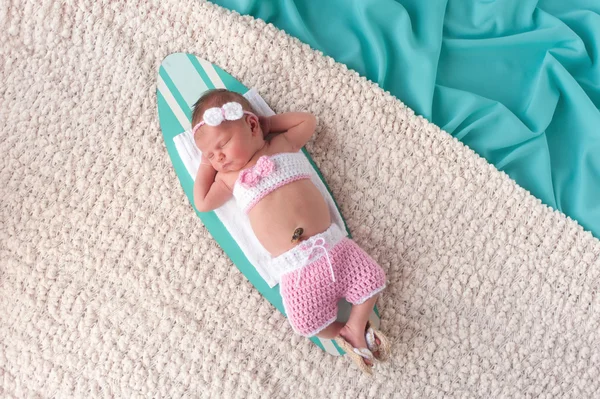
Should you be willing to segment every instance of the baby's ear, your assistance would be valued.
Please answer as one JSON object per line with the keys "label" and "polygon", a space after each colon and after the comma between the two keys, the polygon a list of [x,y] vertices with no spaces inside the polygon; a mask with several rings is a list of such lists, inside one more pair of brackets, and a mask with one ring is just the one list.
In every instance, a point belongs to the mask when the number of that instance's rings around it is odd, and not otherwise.
{"label": "baby's ear", "polygon": [[260,125],[259,121],[252,115],[246,115],[247,121],[251,129],[252,133],[258,132]]}

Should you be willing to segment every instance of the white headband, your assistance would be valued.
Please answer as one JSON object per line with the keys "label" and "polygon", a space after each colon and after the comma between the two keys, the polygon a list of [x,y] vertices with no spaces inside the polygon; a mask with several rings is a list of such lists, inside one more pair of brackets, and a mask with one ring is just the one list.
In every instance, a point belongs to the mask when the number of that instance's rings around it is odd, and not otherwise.
{"label": "white headband", "polygon": [[243,110],[242,105],[236,102],[229,102],[220,107],[215,107],[207,109],[204,113],[203,120],[194,127],[192,131],[192,135],[193,137],[198,129],[205,124],[211,126],[217,126],[226,120],[238,120],[242,118],[244,114],[255,116],[258,119],[254,113]]}

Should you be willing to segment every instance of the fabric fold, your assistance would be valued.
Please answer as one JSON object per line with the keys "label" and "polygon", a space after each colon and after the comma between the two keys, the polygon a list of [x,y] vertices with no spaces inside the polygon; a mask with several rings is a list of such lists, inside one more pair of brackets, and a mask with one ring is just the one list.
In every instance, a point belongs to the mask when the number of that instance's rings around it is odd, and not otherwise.
{"label": "fabric fold", "polygon": [[[377,0],[366,3],[359,0],[306,1],[300,7],[291,1],[213,0],[217,4],[265,20],[377,83],[415,111],[459,139],[546,204],[563,212],[600,238],[600,157],[591,155],[600,153],[600,2],[593,0],[538,0],[427,2],[412,0]],[[498,104],[490,115],[490,104]]]}

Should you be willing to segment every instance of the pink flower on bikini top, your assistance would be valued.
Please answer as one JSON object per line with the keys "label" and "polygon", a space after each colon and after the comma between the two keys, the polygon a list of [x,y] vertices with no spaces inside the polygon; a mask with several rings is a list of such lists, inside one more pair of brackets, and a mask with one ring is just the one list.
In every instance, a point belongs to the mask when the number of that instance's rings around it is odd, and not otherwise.
{"label": "pink flower on bikini top", "polygon": [[270,175],[274,169],[274,162],[269,157],[265,156],[261,156],[253,167],[246,169],[242,170],[239,176],[239,180],[243,187],[248,188],[255,186],[261,179],[263,177]]}

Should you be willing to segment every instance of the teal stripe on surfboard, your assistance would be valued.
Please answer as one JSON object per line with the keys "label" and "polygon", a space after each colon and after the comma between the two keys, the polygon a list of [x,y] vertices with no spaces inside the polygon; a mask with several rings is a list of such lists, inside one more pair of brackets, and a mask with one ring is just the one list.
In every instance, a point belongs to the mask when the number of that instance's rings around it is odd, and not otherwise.
{"label": "teal stripe on surfboard", "polygon": [[190,61],[190,62],[194,67],[204,82],[207,86],[208,90],[216,89],[212,82],[208,75],[206,73],[203,67],[202,67],[198,58],[193,55],[189,54],[187,54],[187,56]]}
{"label": "teal stripe on surfboard", "polygon": [[[178,154],[173,141],[174,137],[183,132],[190,129],[191,107],[203,91],[213,88],[225,87],[241,94],[245,93],[248,89],[220,68],[209,63],[193,55],[180,53],[171,55],[164,60],[159,70],[157,100],[160,116],[160,122],[165,138],[165,143],[185,193],[193,205],[193,181]],[[215,212],[200,213],[196,212],[209,231],[234,263],[262,294],[270,302],[285,315],[285,310],[279,292],[278,287],[270,288],[245,256],[218,217]],[[310,339],[322,349],[335,355],[344,353],[332,340],[322,340],[316,337]],[[331,192],[320,172],[307,152],[303,149],[309,160],[326,186],[327,190]]]}

